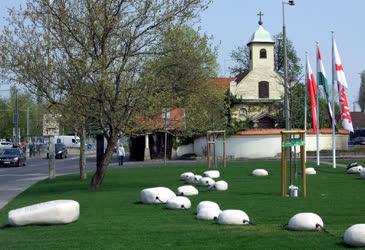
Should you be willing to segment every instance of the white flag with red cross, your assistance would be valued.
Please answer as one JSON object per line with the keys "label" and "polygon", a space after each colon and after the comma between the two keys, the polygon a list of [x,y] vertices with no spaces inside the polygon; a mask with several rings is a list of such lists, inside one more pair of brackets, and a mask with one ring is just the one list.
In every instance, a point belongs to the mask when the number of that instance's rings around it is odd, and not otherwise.
{"label": "white flag with red cross", "polygon": [[336,72],[335,77],[337,84],[339,96],[339,100],[341,108],[341,114],[342,124],[343,128],[349,131],[349,132],[353,132],[354,130],[353,129],[352,120],[346,94],[347,83],[343,67],[338,51],[337,46],[334,39],[333,40],[333,60],[335,72]]}

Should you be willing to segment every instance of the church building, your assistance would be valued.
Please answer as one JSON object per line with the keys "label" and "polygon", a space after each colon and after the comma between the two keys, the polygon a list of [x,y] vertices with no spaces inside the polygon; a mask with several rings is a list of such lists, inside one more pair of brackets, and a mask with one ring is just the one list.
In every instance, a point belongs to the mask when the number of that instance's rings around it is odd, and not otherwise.
{"label": "church building", "polygon": [[283,78],[275,71],[274,56],[274,46],[275,42],[269,32],[265,30],[260,15],[259,27],[253,34],[248,44],[250,56],[250,65],[249,69],[236,76],[234,80],[230,82],[230,93],[235,96],[238,100],[231,109],[231,117],[236,120],[249,122],[251,128],[275,128],[277,124],[275,117],[278,114],[280,105],[282,105],[284,96],[284,91]]}

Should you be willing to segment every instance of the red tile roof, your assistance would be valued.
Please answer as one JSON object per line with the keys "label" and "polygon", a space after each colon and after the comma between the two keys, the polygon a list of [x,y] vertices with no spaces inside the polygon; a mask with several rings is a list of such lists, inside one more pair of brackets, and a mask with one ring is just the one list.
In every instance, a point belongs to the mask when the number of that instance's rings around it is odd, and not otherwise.
{"label": "red tile roof", "polygon": [[[235,135],[279,135],[280,133],[283,129],[248,129],[246,130],[242,130],[237,132]],[[332,129],[328,128],[323,128],[319,130],[321,134],[332,134]],[[338,131],[337,130],[336,134],[350,134],[345,130],[342,129]],[[307,133],[308,134],[314,134],[316,133],[312,130],[308,130]]]}
{"label": "red tile roof", "polygon": [[209,84],[213,86],[218,90],[222,92],[226,91],[230,86],[230,82],[234,80],[236,78],[230,77],[215,77],[217,78],[212,78],[209,83]]}
{"label": "red tile roof", "polygon": [[[164,127],[162,115],[162,113],[157,113],[159,114],[156,114],[151,117],[142,116],[138,116],[136,119],[139,125],[142,129],[143,130],[151,132],[154,131],[159,131],[163,129]],[[181,131],[185,129],[185,116],[184,109],[176,107],[174,108],[169,109],[169,123],[167,129],[170,131]]]}

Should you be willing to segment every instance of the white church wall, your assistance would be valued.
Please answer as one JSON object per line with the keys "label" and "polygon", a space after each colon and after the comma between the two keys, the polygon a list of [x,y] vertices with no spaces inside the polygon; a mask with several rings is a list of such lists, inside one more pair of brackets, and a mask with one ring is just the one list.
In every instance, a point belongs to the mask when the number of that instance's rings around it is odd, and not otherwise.
{"label": "white church wall", "polygon": [[[265,158],[278,156],[281,152],[281,135],[237,135],[226,138],[226,156],[234,158]],[[194,153],[200,156],[204,156],[206,153],[206,147],[207,145],[205,137],[199,137],[194,142]],[[320,137],[320,150],[331,150],[332,146],[332,138],[330,134],[322,134]],[[336,148],[339,150],[346,150],[348,147],[348,135],[336,135]],[[306,145],[307,151],[316,151],[316,134],[309,134],[306,138]],[[218,157],[223,155],[223,147],[221,139],[218,139],[216,143],[216,154]],[[297,151],[299,153],[299,147]]]}
{"label": "white church wall", "polygon": [[176,155],[177,157],[181,157],[183,155],[187,154],[194,153],[194,145],[192,142],[191,144],[183,145],[179,146],[176,151]]}
{"label": "white church wall", "polygon": [[[274,69],[274,48],[273,44],[257,43],[253,44],[251,44],[252,57],[251,64],[251,69],[258,69],[266,71],[273,71]],[[260,58],[260,51],[261,49],[265,49],[267,53],[267,58]]]}
{"label": "white church wall", "polygon": [[253,69],[235,88],[230,90],[232,94],[234,94],[243,99],[259,99],[258,93],[258,83],[261,81],[269,81],[269,99],[274,99],[281,100],[284,92],[284,89],[282,84],[282,80],[278,74],[273,71],[267,71],[257,70]]}

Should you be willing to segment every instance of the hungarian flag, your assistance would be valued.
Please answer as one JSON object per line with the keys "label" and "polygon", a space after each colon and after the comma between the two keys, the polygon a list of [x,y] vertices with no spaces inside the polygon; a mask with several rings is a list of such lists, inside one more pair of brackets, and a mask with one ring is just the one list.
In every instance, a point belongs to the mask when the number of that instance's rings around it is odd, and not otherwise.
{"label": "hungarian flag", "polygon": [[312,127],[315,132],[317,129],[317,123],[316,104],[316,99],[317,89],[316,82],[311,66],[307,56],[306,61],[306,67],[307,85],[307,89],[310,97],[310,101],[312,118],[312,122],[313,126]]}
{"label": "hungarian flag", "polygon": [[330,94],[327,77],[326,78],[326,73],[324,68],[321,53],[319,47],[317,43],[317,81],[319,85],[322,85],[326,97],[328,110],[331,120],[332,121],[333,116],[330,99]]}
{"label": "hungarian flag", "polygon": [[342,124],[343,128],[349,131],[350,132],[354,132],[352,122],[351,116],[346,94],[347,83],[344,71],[339,54],[337,48],[334,38],[333,40],[333,60],[334,68],[336,72],[335,76],[337,84],[339,96],[339,100],[341,108],[341,114]]}

